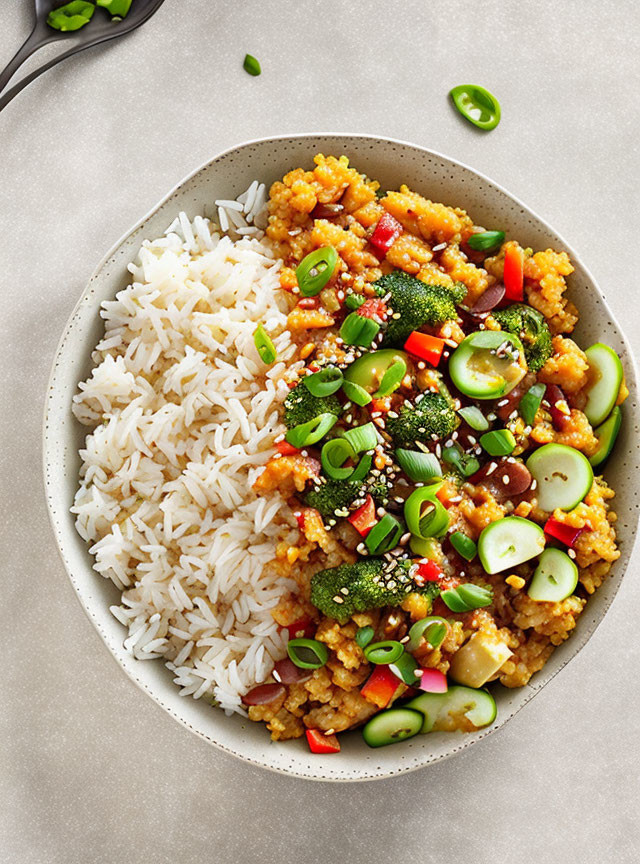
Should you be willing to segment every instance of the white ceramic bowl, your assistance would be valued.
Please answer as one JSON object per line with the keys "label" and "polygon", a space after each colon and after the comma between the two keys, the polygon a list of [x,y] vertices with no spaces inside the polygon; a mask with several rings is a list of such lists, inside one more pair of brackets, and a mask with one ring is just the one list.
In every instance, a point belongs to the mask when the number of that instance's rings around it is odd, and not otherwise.
{"label": "white ceramic bowl", "polygon": [[[485,177],[454,160],[415,145],[363,135],[320,135],[312,134],[257,140],[224,152],[186,178],[113,247],[96,270],[72,314],[57,351],[47,396],[44,427],[44,465],[47,497],[52,524],[69,577],[88,616],[125,672],[175,719],[208,742],[251,763],[300,777],[328,780],[362,780],[398,775],[453,755],[501,727],[577,654],[593,633],[614,598],[630,558],[638,519],[633,478],[638,476],[638,415],[635,372],[628,345],[593,278],[575,253],[553,229],[517,199]],[[477,223],[502,228],[527,246],[568,250],[576,271],[570,278],[570,292],[582,315],[575,337],[583,347],[602,339],[621,354],[631,394],[625,406],[625,423],[606,475],[617,492],[614,506],[619,515],[617,526],[622,554],[608,579],[588,603],[571,638],[554,652],[549,662],[524,688],[513,690],[497,687],[498,720],[491,728],[472,734],[431,733],[381,750],[368,749],[357,732],[344,737],[340,756],[311,755],[304,740],[273,744],[263,726],[237,717],[229,718],[204,702],[181,697],[162,661],[137,661],[123,649],[124,630],[108,611],[120,596],[114,586],[91,569],[92,561],[69,513],[76,487],[79,464],[78,452],[87,430],[74,421],[70,409],[72,396],[91,368],[90,355],[103,330],[98,306],[128,283],[127,263],[133,259],[142,240],[160,236],[180,209],[191,215],[211,213],[214,198],[236,198],[255,177],[269,184],[296,166],[310,166],[317,152],[347,156],[358,169],[381,181],[383,190],[404,183],[432,199],[467,209]]]}

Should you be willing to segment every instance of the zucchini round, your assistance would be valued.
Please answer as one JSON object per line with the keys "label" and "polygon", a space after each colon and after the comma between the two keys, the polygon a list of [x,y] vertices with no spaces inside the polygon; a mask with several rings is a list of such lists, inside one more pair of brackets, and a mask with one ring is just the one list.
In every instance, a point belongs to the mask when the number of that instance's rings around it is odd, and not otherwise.
{"label": "zucchini round", "polygon": [[391,708],[376,715],[369,720],[363,729],[363,737],[368,746],[373,748],[385,746],[405,740],[412,737],[420,732],[423,722],[423,715],[417,711],[406,708]]}
{"label": "zucchini round", "polygon": [[591,466],[595,468],[601,465],[609,456],[613,448],[622,424],[622,412],[620,406],[615,406],[608,418],[599,426],[594,430],[594,434],[598,440],[599,445],[597,450],[589,459]]}
{"label": "zucchini round", "polygon": [[562,550],[555,548],[547,548],[542,554],[538,565],[527,591],[529,597],[535,601],[542,602],[560,602],[573,594],[578,582],[578,568],[572,559]]}
{"label": "zucchini round", "polygon": [[579,451],[569,446],[558,444],[547,444],[536,450],[528,459],[526,465],[537,484],[536,495],[539,508],[550,513],[557,508],[564,510],[571,510],[584,498],[591,488],[593,481],[593,471],[588,459]]}
{"label": "zucchini round", "polygon": [[[523,345],[515,335],[500,331],[486,331],[473,332],[462,341],[449,360],[449,373],[454,384],[461,393],[476,399],[497,399],[509,393],[519,382],[526,373]],[[498,355],[498,349],[505,349]]]}
{"label": "zucchini round", "polygon": [[602,343],[596,343],[585,351],[589,365],[589,374],[594,378],[588,390],[587,401],[583,411],[593,427],[598,426],[605,420],[612,410],[616,402],[623,379],[623,367],[618,355],[608,346]]}
{"label": "zucchini round", "polygon": [[489,574],[494,574],[514,567],[539,555],[543,551],[545,544],[545,537],[543,529],[533,521],[518,516],[511,516],[493,522],[484,528],[478,540],[478,554],[484,570]]}

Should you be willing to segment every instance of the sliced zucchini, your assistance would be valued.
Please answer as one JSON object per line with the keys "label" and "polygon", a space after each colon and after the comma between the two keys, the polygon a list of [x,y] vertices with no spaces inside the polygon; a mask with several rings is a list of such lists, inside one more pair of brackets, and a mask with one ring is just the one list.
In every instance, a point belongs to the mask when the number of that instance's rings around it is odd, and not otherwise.
{"label": "sliced zucchini", "polygon": [[481,563],[485,571],[491,575],[514,567],[539,555],[543,551],[545,544],[545,537],[543,529],[532,521],[521,517],[510,516],[491,523],[483,529],[478,541],[478,552]]}
{"label": "sliced zucchini", "polygon": [[345,374],[345,379],[362,387],[371,394],[377,391],[385,373],[396,360],[401,360],[407,365],[408,356],[406,352],[393,349],[382,349],[365,353],[351,364]]}
{"label": "sliced zucchini", "polygon": [[523,347],[517,336],[501,331],[486,331],[474,332],[465,338],[451,356],[449,363],[449,373],[454,384],[461,393],[476,399],[494,399],[499,398],[510,392],[519,382],[526,373]]}
{"label": "sliced zucchini", "polygon": [[419,711],[408,708],[392,708],[376,715],[369,720],[363,729],[363,737],[368,746],[373,748],[385,746],[405,740],[412,737],[420,732],[423,722],[423,716]]}
{"label": "sliced zucchini", "polygon": [[560,602],[570,596],[574,591],[578,582],[578,568],[572,559],[562,550],[555,548],[547,548],[542,554],[527,592],[532,600],[542,602]]}
{"label": "sliced zucchini", "polygon": [[571,510],[587,495],[593,483],[593,471],[588,459],[579,451],[569,446],[558,444],[547,444],[535,451],[528,459],[526,465],[537,484],[536,494],[539,507],[545,511],[550,512],[556,509]]}
{"label": "sliced zucchini", "polygon": [[612,410],[616,402],[623,379],[623,367],[618,355],[608,346],[602,343],[597,343],[586,350],[590,373],[593,377],[593,382],[589,388],[587,402],[584,408],[584,412],[593,427],[599,426],[605,420]]}
{"label": "sliced zucchini", "polygon": [[[425,716],[422,728],[423,733],[442,730],[450,730],[452,721],[464,717],[476,728],[481,728],[490,724],[494,721],[497,714],[497,707],[494,699],[488,691],[453,685],[445,694],[436,694],[424,693],[407,703],[407,707],[420,712]],[[465,724],[459,728],[466,728]]]}
{"label": "sliced zucchini", "polygon": [[589,459],[591,466],[595,468],[602,464],[609,456],[613,448],[622,424],[622,412],[620,406],[615,406],[608,418],[599,426],[594,430],[594,434],[598,440],[599,445],[597,450]]}

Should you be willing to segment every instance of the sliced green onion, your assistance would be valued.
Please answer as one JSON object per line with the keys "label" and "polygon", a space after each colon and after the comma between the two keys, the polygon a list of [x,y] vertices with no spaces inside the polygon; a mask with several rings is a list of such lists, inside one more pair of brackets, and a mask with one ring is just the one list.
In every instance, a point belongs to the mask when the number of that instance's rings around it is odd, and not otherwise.
{"label": "sliced green onion", "polygon": [[323,413],[305,423],[294,427],[287,432],[284,439],[293,446],[299,449],[316,443],[327,434],[337,421],[337,417],[333,414],[329,413]]}
{"label": "sliced green onion", "polygon": [[339,390],[343,382],[343,373],[335,366],[327,366],[317,372],[302,378],[303,383],[313,396],[320,398],[331,395]]}
{"label": "sliced green onion", "polygon": [[446,531],[449,525],[449,516],[447,511],[435,495],[440,484],[433,485],[417,488],[404,503],[404,515],[407,526],[412,535],[423,539],[440,536]]}
{"label": "sliced green onion", "polygon": [[363,407],[372,401],[372,396],[367,391],[367,390],[359,385],[345,379],[342,384],[342,388],[348,400],[359,406]]}
{"label": "sliced green onion", "polygon": [[480,437],[480,444],[490,456],[506,456],[514,451],[516,444],[516,440],[512,432],[507,429],[489,431]]}
{"label": "sliced green onion", "polygon": [[368,662],[378,665],[386,665],[396,663],[404,652],[404,647],[399,641],[389,640],[369,644],[364,650],[365,657]]}
{"label": "sliced green onion", "polygon": [[356,633],[355,640],[359,647],[363,649],[370,643],[373,638],[375,632],[373,626],[365,626],[358,629]]}
{"label": "sliced green onion", "polygon": [[329,657],[329,651],[326,645],[314,639],[306,638],[296,638],[288,641],[287,650],[290,659],[298,667],[306,669],[314,669],[319,668],[325,665]]}
{"label": "sliced green onion", "polygon": [[416,683],[417,677],[415,671],[420,666],[413,657],[405,651],[395,663],[389,665],[389,670],[406,684],[410,686]]}
{"label": "sliced green onion", "polygon": [[346,479],[353,473],[354,469],[350,467],[343,468],[344,463],[349,459],[353,459],[355,454],[351,445],[345,438],[334,438],[325,442],[322,448],[321,455],[321,460],[322,466],[326,474],[332,479]]}
{"label": "sliced green onion", "polygon": [[472,583],[464,583],[462,585],[443,591],[440,596],[448,608],[455,613],[460,613],[490,605],[493,600],[493,592],[490,590]]}
{"label": "sliced green onion", "polygon": [[475,456],[463,452],[459,444],[454,444],[451,446],[445,446],[442,451],[442,460],[453,466],[464,478],[469,477],[479,470],[480,464],[478,460]]}
{"label": "sliced green onion", "polygon": [[346,430],[344,433],[344,437],[351,445],[356,453],[374,449],[377,444],[377,439],[376,428],[372,421],[361,426]]}
{"label": "sliced green onion", "polygon": [[472,538],[460,531],[456,531],[450,535],[449,539],[456,552],[468,561],[471,561],[477,553],[477,546]]}
{"label": "sliced green onion", "polygon": [[277,354],[274,344],[263,325],[259,324],[254,333],[254,344],[262,360],[266,364],[271,364],[276,360]]}
{"label": "sliced green onion", "polygon": [[444,640],[450,628],[448,622],[443,618],[439,616],[429,616],[414,623],[409,631],[409,640],[406,644],[406,650],[411,652],[416,650],[420,645],[423,638],[430,644],[433,649],[438,648]]}
{"label": "sliced green onion", "polygon": [[244,70],[249,74],[253,76],[259,76],[261,73],[261,67],[259,61],[253,56],[249,54],[246,54],[244,59],[243,66]]}
{"label": "sliced green onion", "polygon": [[358,314],[357,312],[351,312],[343,321],[340,331],[340,335],[345,344],[361,347],[368,347],[372,344],[380,329],[380,325],[371,319]]}
{"label": "sliced green onion", "polygon": [[53,28],[65,32],[75,31],[83,27],[90,21],[95,10],[95,5],[91,2],[85,2],[85,0],[72,0],[72,1],[49,12],[47,19],[47,24]]}
{"label": "sliced green onion", "polygon": [[407,476],[414,481],[426,482],[438,478],[442,478],[442,469],[439,461],[434,454],[402,449],[395,449],[395,456],[398,463]]}
{"label": "sliced green onion", "polygon": [[435,537],[423,538],[412,535],[410,541],[410,547],[415,555],[431,560],[436,560],[441,552],[441,544]]}
{"label": "sliced green onion", "polygon": [[489,422],[480,410],[480,409],[475,406],[467,406],[458,410],[458,414],[462,417],[471,428],[476,431],[485,431],[489,429]]}
{"label": "sliced green onion", "polygon": [[373,396],[377,398],[389,395],[399,387],[406,373],[407,369],[406,363],[403,358],[397,357],[386,370],[381,381],[378,389]]}
{"label": "sliced green onion", "polygon": [[546,385],[542,383],[536,383],[525,393],[520,401],[518,411],[527,425],[533,425],[537,412],[539,409],[546,390]]}
{"label": "sliced green onion", "polygon": [[400,522],[390,514],[387,513],[373,526],[367,534],[365,540],[365,545],[373,555],[381,555],[396,547],[403,532],[403,528]]}
{"label": "sliced green onion", "polygon": [[368,454],[364,454],[361,458],[358,464],[348,479],[354,482],[365,479],[364,478],[368,475],[372,465],[373,457]]}
{"label": "sliced green onion", "polygon": [[501,231],[488,231],[486,232],[472,234],[467,241],[467,245],[471,248],[477,251],[487,251],[498,247],[505,240],[505,232]]}
{"label": "sliced green onion", "polygon": [[308,297],[317,295],[326,285],[332,276],[338,261],[338,254],[332,246],[327,246],[315,250],[307,255],[300,263],[296,270],[296,276],[301,294]]}
{"label": "sliced green onion", "polygon": [[347,308],[353,311],[357,309],[361,306],[366,302],[366,297],[359,294],[354,293],[347,295],[345,300],[345,304]]}

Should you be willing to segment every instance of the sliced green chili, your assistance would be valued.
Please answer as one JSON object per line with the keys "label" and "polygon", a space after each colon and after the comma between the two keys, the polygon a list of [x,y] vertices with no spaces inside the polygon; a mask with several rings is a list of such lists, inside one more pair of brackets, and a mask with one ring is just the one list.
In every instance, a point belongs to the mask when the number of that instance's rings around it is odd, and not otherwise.
{"label": "sliced green chili", "polygon": [[368,404],[372,401],[372,396],[367,391],[367,390],[359,385],[345,379],[343,382],[342,387],[343,391],[348,399],[355,404],[362,407]]}
{"label": "sliced green chili", "polygon": [[493,592],[489,589],[470,583],[465,583],[454,588],[448,589],[442,592],[440,596],[443,601],[450,610],[456,613],[460,613],[490,605],[493,600]]}
{"label": "sliced green chili", "polygon": [[312,394],[312,395],[320,398],[331,395],[339,390],[343,382],[343,373],[335,366],[327,366],[317,372],[302,378],[303,383]]}
{"label": "sliced green chili", "polygon": [[406,684],[410,686],[416,683],[417,678],[416,671],[420,666],[413,657],[405,651],[395,663],[389,665],[389,670]]}
{"label": "sliced green chili", "polygon": [[365,626],[358,629],[356,633],[355,640],[359,647],[363,650],[370,643],[373,638],[375,632],[373,626]]}
{"label": "sliced green chili", "polygon": [[253,56],[249,54],[246,54],[243,63],[243,67],[245,71],[249,74],[253,76],[259,76],[261,73],[261,66],[258,60]]}
{"label": "sliced green chili", "polygon": [[477,251],[488,251],[498,247],[502,244],[505,238],[505,232],[501,231],[489,231],[485,232],[472,234],[467,241],[467,245],[471,248]]}
{"label": "sliced green chili", "polygon": [[455,443],[453,445],[444,447],[442,451],[442,460],[453,466],[463,477],[470,477],[479,469],[480,463],[476,457],[468,453],[464,453],[459,444]]}
{"label": "sliced green chili", "polygon": [[347,295],[345,300],[345,304],[347,308],[353,311],[357,310],[361,306],[366,302],[366,297],[359,294],[354,293]]}
{"label": "sliced green chili", "polygon": [[337,417],[333,414],[329,413],[324,413],[303,424],[296,426],[288,431],[285,436],[286,441],[295,447],[299,449],[316,443],[327,434],[337,421]]}
{"label": "sliced green chili", "polygon": [[369,347],[372,343],[380,330],[380,325],[371,319],[361,315],[356,312],[351,312],[343,321],[340,331],[340,335],[345,344],[361,347]]}
{"label": "sliced green chili", "polygon": [[489,429],[489,422],[477,406],[465,406],[467,407],[460,408],[457,413],[461,416],[472,429],[476,431],[485,431]]}
{"label": "sliced green chili", "polygon": [[471,561],[477,553],[477,546],[474,540],[467,535],[460,531],[456,531],[450,535],[449,539],[456,552],[468,561]]}
{"label": "sliced green chili", "polygon": [[300,263],[296,270],[296,276],[301,294],[308,297],[316,295],[324,288],[331,278],[338,261],[338,255],[335,249],[329,245],[315,250],[307,255]]}
{"label": "sliced green chili", "polygon": [[546,391],[546,385],[543,383],[536,383],[524,394],[520,401],[518,411],[527,425],[533,425],[537,412],[539,409]]}
{"label": "sliced green chili", "polygon": [[344,432],[344,438],[350,443],[353,448],[355,453],[366,451],[374,449],[377,443],[377,439],[376,428],[373,422],[369,422],[364,425],[349,429]]}
{"label": "sliced green chili", "polygon": [[329,652],[326,644],[320,642],[314,639],[306,638],[296,638],[288,641],[287,650],[290,659],[298,667],[306,669],[314,669],[319,668],[325,665],[329,657]]}
{"label": "sliced green chili", "polygon": [[399,641],[389,640],[369,644],[364,650],[365,657],[367,661],[377,665],[388,665],[397,662],[404,652],[404,647]]}
{"label": "sliced green chili", "polygon": [[395,456],[399,465],[408,477],[415,481],[426,482],[442,477],[442,469],[439,461],[434,454],[408,450],[399,448],[395,450]]}
{"label": "sliced green chili", "polygon": [[97,5],[106,9],[112,17],[125,18],[131,7],[132,0],[95,0]]}
{"label": "sliced green chili", "polygon": [[445,532],[449,524],[449,516],[447,511],[435,495],[440,484],[431,484],[433,485],[417,488],[404,503],[404,515],[407,526],[412,535],[423,539],[439,536]]}
{"label": "sliced green chili", "polygon": [[383,397],[389,395],[399,387],[406,373],[407,369],[406,363],[403,358],[397,357],[391,364],[384,373],[378,389],[374,394],[374,398]]}
{"label": "sliced green chili", "polygon": [[406,651],[415,651],[420,645],[423,638],[430,644],[433,649],[438,648],[444,640],[450,627],[446,619],[439,616],[429,616],[414,623],[409,631],[409,640],[406,644]]}
{"label": "sliced green chili", "polygon": [[47,20],[47,24],[54,29],[64,32],[69,32],[78,30],[88,24],[94,14],[95,8],[94,4],[83,0],[72,0],[72,1],[48,13]]}
{"label": "sliced green chili", "polygon": [[499,102],[489,91],[478,85],[467,84],[455,86],[449,93],[458,111],[470,122],[479,128],[489,131],[495,128],[500,121],[501,113]]}
{"label": "sliced green chili", "polygon": [[480,444],[487,453],[492,456],[506,456],[514,451],[516,444],[516,440],[512,432],[507,429],[489,431],[480,437]]}
{"label": "sliced green chili", "polygon": [[259,324],[254,333],[254,344],[262,360],[266,364],[271,364],[276,360],[277,354],[274,344],[263,325]]}
{"label": "sliced green chili", "polygon": [[367,534],[365,540],[365,545],[373,555],[381,555],[396,547],[403,532],[403,528],[400,522],[393,516],[387,513],[373,526]]}

